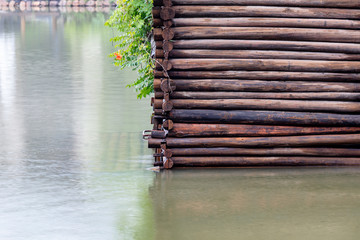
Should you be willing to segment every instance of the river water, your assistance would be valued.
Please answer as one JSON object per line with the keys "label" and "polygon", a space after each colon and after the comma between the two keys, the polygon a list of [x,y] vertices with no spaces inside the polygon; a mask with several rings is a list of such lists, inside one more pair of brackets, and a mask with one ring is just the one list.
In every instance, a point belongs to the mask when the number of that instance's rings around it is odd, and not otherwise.
{"label": "river water", "polygon": [[141,138],[141,130],[150,129],[150,99],[137,100],[134,90],[124,87],[136,78],[136,74],[128,70],[120,70],[112,65],[112,59],[106,56],[114,50],[109,40],[114,33],[103,25],[109,13],[44,11],[40,12],[0,12],[0,240],[99,240],[127,239],[164,240],[260,239],[355,240],[360,239],[360,168],[306,168],[184,169],[159,172],[148,170],[152,165],[152,152]]}

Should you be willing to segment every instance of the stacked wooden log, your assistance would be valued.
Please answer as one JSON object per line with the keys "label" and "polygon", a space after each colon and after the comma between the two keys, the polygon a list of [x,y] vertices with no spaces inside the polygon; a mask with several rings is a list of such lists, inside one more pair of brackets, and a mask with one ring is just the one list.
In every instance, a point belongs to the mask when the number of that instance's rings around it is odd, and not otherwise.
{"label": "stacked wooden log", "polygon": [[154,0],[153,17],[154,52],[156,64],[154,85],[155,95],[152,101],[154,111],[153,120],[154,126],[149,138],[149,147],[156,149],[155,164],[169,168],[176,166],[231,166],[288,165],[360,165],[360,0]]}

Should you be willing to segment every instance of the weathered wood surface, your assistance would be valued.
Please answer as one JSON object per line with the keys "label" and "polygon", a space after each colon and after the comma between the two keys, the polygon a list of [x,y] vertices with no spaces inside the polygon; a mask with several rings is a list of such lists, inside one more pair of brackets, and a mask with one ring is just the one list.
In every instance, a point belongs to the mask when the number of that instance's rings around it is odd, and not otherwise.
{"label": "weathered wood surface", "polygon": [[[360,8],[360,0],[310,0],[312,1],[306,0],[172,0],[172,5],[232,5],[232,6],[236,5],[271,6],[292,6],[299,7],[297,6],[306,7],[323,7],[327,8],[332,7],[332,8],[336,7],[341,8]],[[161,0],[154,0],[154,6],[162,6],[165,2]]]}
{"label": "weathered wood surface", "polygon": [[337,126],[341,126],[356,127],[360,126],[360,115],[326,113],[298,112],[271,111],[247,110],[226,111],[222,110],[184,110],[174,109],[169,114],[169,118],[175,122],[196,123],[233,123],[254,124],[287,125],[306,125]]}
{"label": "weathered wood surface", "polygon": [[[223,58],[225,59],[229,58],[236,59],[281,59],[304,60],[333,60],[356,61],[360,61],[360,54],[329,53],[313,52],[286,51],[254,50],[222,50],[200,49],[174,49],[169,53],[169,57],[174,58],[215,58],[219,59]],[[164,58],[164,53],[163,49],[157,49],[155,57],[160,58]]]}
{"label": "weathered wood surface", "polygon": [[177,148],[167,149],[165,154],[169,157],[176,156],[311,156],[348,157],[360,157],[360,149],[348,148],[337,148],[324,147],[320,148]]}
{"label": "weathered wood surface", "polygon": [[[337,101],[335,100],[344,101],[360,101],[360,93],[350,92],[223,92],[219,91],[215,92],[183,91],[177,91],[170,93],[171,99],[255,99],[282,99],[313,100],[322,100]],[[165,94],[161,91],[155,91],[155,99],[163,99]]]}
{"label": "weathered wood surface", "polygon": [[176,27],[171,29],[172,33],[170,34],[166,32],[170,29],[162,31],[155,29],[154,34],[155,40],[160,40],[163,38],[167,39],[164,34],[169,34],[168,40],[173,39],[239,39],[262,40],[281,40],[312,41],[337,42],[344,43],[360,43],[360,39],[359,37],[360,31],[352,30],[332,29],[300,28],[280,28],[258,27]]}
{"label": "weathered wood surface", "polygon": [[312,1],[304,0],[154,0],[153,16],[156,66],[154,83],[155,97],[151,100],[154,111],[154,128],[148,141],[150,147],[156,148],[156,164],[166,168],[186,166],[281,166],[304,165],[360,165],[360,0],[316,0]]}
{"label": "weathered wood surface", "polygon": [[168,133],[169,137],[214,137],[218,137],[222,136],[226,137],[233,136],[250,136],[254,137],[259,136],[279,136],[302,135],[330,134],[356,133],[360,133],[360,127],[310,127],[288,126],[255,125],[231,124],[194,124],[174,123],[172,129]]}
{"label": "weathered wood surface", "polygon": [[358,9],[315,8],[295,7],[262,6],[191,6],[175,6],[171,7],[175,10],[175,18],[190,17],[261,17],[275,17],[308,18],[316,18],[339,19],[352,19],[356,20],[360,19],[360,10]]}
{"label": "weathered wood surface", "polygon": [[[352,43],[342,43],[324,42],[290,41],[288,39],[283,41],[267,40],[256,40],[226,39],[194,39],[192,40],[175,40],[171,42],[174,49],[218,49],[224,50],[228,49],[233,50],[239,49],[246,50],[270,50],[293,51],[321,52],[347,53],[352,54],[356,54],[360,53],[360,45]],[[162,41],[156,41],[156,48],[161,49],[163,45]]]}
{"label": "weathered wood surface", "polygon": [[[346,82],[360,82],[360,73],[339,73],[327,72],[323,73],[315,72],[292,72],[282,71],[284,72],[276,71],[211,71],[175,71],[173,70],[168,72],[168,75],[173,79],[179,78],[184,79],[188,78],[191,79],[212,79],[210,78],[219,79],[232,79],[255,80],[277,80],[286,81],[284,80],[293,81],[323,81]],[[162,71],[154,71],[154,75],[157,79],[165,76]]]}
{"label": "weathered wood surface", "polygon": [[[285,100],[263,99],[217,99],[213,100],[185,99],[174,99],[170,101],[173,104],[173,108],[178,109],[207,109],[230,110],[274,110],[285,111],[324,112],[347,113],[356,113],[360,114],[360,102],[348,102],[332,101],[300,100]],[[156,108],[162,108],[163,104],[162,100],[155,99],[154,106]]]}
{"label": "weathered wood surface", "polygon": [[[330,61],[308,60],[291,60],[275,59],[277,60],[269,59],[215,59],[217,58],[207,59],[203,58],[197,59],[184,59],[180,58],[178,59],[173,59],[169,60],[172,67],[171,69],[178,70],[214,70],[212,71],[221,70],[225,70],[268,71],[279,71],[302,72],[328,72],[351,73],[360,73],[360,61]],[[162,67],[158,63],[155,67],[161,71]]]}
{"label": "weathered wood surface", "polygon": [[[202,148],[225,147],[300,147],[323,146],[337,146],[349,144],[360,144],[360,134],[336,134],[332,135],[317,135],[295,136],[283,136],[261,137],[229,137],[199,138],[178,138],[166,137],[166,146],[169,148]],[[159,147],[158,143],[158,139],[149,139],[148,143],[150,147]]]}
{"label": "weathered wood surface", "polygon": [[353,158],[355,157],[297,157],[293,156],[289,157],[231,157],[220,156],[222,157],[172,157],[171,160],[173,163],[174,167],[201,167],[234,166],[276,166],[312,166],[332,166],[355,165],[360,165],[360,157]]}
{"label": "weathered wood surface", "polygon": [[[172,19],[172,26],[175,27],[203,26],[234,27],[287,27],[314,28],[337,29],[360,29],[360,21],[356,20],[338,19],[315,19],[306,18],[308,19],[300,18],[274,18],[246,17],[241,18],[178,18]],[[161,26],[165,23],[159,18],[154,18],[154,26]]]}
{"label": "weathered wood surface", "polygon": [[[233,91],[266,92],[331,92],[360,92],[360,83],[325,82],[283,81],[270,81],[248,80],[219,79],[177,79],[175,80],[171,80],[171,85],[174,86],[177,91]],[[161,79],[154,79],[154,89],[161,90]]]}

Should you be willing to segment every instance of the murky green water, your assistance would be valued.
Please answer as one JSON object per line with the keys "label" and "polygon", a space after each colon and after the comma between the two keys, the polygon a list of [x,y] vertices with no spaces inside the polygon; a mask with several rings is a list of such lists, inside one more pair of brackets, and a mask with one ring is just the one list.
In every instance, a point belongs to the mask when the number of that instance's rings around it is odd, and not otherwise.
{"label": "murky green water", "polygon": [[87,12],[77,13],[43,12],[39,13],[10,13],[0,12],[0,240],[54,240],[58,239],[73,240],[154,239],[159,240],[210,239],[310,239],[343,240],[360,238],[360,168],[243,169],[179,170],[157,173],[147,170],[152,164],[152,153],[141,139],[141,130],[150,128],[150,99],[137,100],[135,91],[124,87],[137,76],[129,71],[121,71],[111,65],[111,60],[106,55],[112,51],[112,46],[108,39],[113,35],[112,31],[102,26],[108,14]]}

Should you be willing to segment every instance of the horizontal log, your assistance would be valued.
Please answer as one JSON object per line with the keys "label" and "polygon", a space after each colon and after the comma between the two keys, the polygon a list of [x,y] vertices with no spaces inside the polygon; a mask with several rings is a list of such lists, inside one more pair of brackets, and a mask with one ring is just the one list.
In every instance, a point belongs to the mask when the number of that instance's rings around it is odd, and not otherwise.
{"label": "horizontal log", "polygon": [[[251,98],[259,99],[292,99],[315,100],[332,100],[355,101],[360,101],[360,93],[342,92],[280,92],[282,93],[276,92],[205,92],[183,91],[176,91],[170,94],[170,99],[253,99]],[[160,99],[164,98],[164,93],[160,91],[155,92],[155,98]]]}
{"label": "horizontal log", "polygon": [[320,146],[327,146],[334,145],[338,146],[344,144],[360,144],[360,134],[336,134],[334,135],[317,135],[297,136],[263,137],[233,137],[211,138],[172,138],[170,137],[166,138],[166,144],[167,148],[188,148],[192,147],[197,148],[226,147],[285,147]]}
{"label": "horizontal log", "polygon": [[152,15],[154,19],[156,18],[160,18],[160,15],[161,7],[156,6],[152,8]]}
{"label": "horizontal log", "polygon": [[[291,59],[314,60],[340,60],[353,61],[360,60],[360,54],[329,53],[315,52],[304,52],[290,51],[252,50],[222,50],[200,49],[173,49],[169,54],[169,58],[219,58],[246,59]],[[156,58],[164,58],[164,53],[163,49],[156,49]]]}
{"label": "horizontal log", "polygon": [[[226,0],[172,0],[173,5],[237,5],[270,6],[283,6],[306,7],[323,7],[330,8],[328,7],[349,8],[360,8],[360,1],[358,0],[310,0],[312,1],[306,0],[230,0],[232,1]],[[164,5],[162,1],[157,0],[153,2],[155,6],[159,6]]]}
{"label": "horizontal log", "polygon": [[360,158],[336,157],[293,157],[295,156],[287,157],[226,157],[220,156],[222,157],[172,157],[171,159],[174,167],[214,167],[235,166],[239,167],[254,166],[335,166],[356,165],[360,165]]}
{"label": "horizontal log", "polygon": [[230,124],[194,124],[174,123],[172,129],[168,131],[168,137],[198,137],[243,136],[249,136],[253,137],[262,136],[276,136],[305,135],[328,134],[360,133],[360,127],[309,127],[287,126],[256,125]]}
{"label": "horizontal log", "polygon": [[[360,43],[360,39],[359,37],[360,31],[356,30],[328,29],[304,28],[279,28],[257,27],[198,27],[176,27],[171,29],[174,33],[173,39],[232,39],[265,40],[283,40],[290,41],[288,40],[299,41],[335,42],[346,43]],[[163,36],[162,31],[154,31],[154,36],[155,40],[161,40]]]}
{"label": "horizontal log", "polygon": [[342,157],[360,157],[360,149],[344,148],[173,148],[171,149],[166,149],[166,155],[171,156],[169,157],[176,156],[319,156]]}
{"label": "horizontal log", "polygon": [[[213,100],[185,99],[175,99],[171,100],[174,109],[204,109],[227,110],[272,110],[287,111],[310,112],[323,112],[346,113],[360,113],[360,102],[352,102],[330,101],[317,101],[313,100],[309,101],[305,100],[285,100],[263,99],[217,99]],[[155,99],[154,106],[156,108],[162,108],[163,104],[163,100],[159,99]]]}
{"label": "horizontal log", "polygon": [[[173,70],[223,70],[235,70],[256,71],[254,70],[263,71],[281,71],[304,72],[330,72],[353,73],[360,73],[360,61],[331,61],[309,60],[303,60],[261,59],[212,59],[200,58],[198,59],[180,58],[178,59],[172,59],[169,61]],[[156,67],[160,69],[161,65]]]}
{"label": "horizontal log", "polygon": [[[360,82],[360,73],[328,73],[306,72],[291,72],[269,71],[169,71],[168,74],[173,79],[184,79],[188,78],[193,79],[212,79],[210,78],[219,79],[232,79],[255,80],[277,80],[286,81],[284,80],[293,81],[322,81],[345,82]],[[154,76],[158,78],[165,77],[163,71],[154,71]]]}
{"label": "horizontal log", "polygon": [[172,8],[176,11],[175,18],[190,17],[274,17],[307,18],[315,18],[338,19],[360,19],[360,10],[356,9],[347,9],[325,8],[314,8],[292,7],[283,7],[261,6],[191,6],[175,6]]}
{"label": "horizontal log", "polygon": [[[172,90],[181,91],[238,91],[261,92],[331,92],[360,92],[360,83],[325,82],[287,81],[272,81],[250,80],[217,79],[175,79],[171,81],[171,86],[176,86]],[[156,78],[154,81],[154,89],[160,91],[161,89],[161,79]]]}
{"label": "horizontal log", "polygon": [[169,118],[175,122],[192,123],[231,123],[254,124],[277,125],[300,125],[333,126],[351,126],[360,127],[360,115],[333,114],[329,113],[318,113],[271,111],[259,111],[253,110],[249,111],[245,110],[239,111],[203,110],[182,110],[174,109],[169,114]]}
{"label": "horizontal log", "polygon": [[[201,26],[207,26],[230,27],[285,27],[308,28],[314,28],[337,29],[360,29],[360,21],[355,20],[339,19],[314,19],[306,18],[308,19],[298,18],[254,18],[250,17],[246,18],[244,17],[242,18],[176,18],[172,19],[172,26],[176,27]],[[159,27],[163,25],[162,19],[156,18],[153,21],[153,25]]]}
{"label": "horizontal log", "polygon": [[[221,39],[196,39],[194,40],[176,40],[172,42],[174,49],[195,49],[236,50],[272,50],[295,51],[322,52],[354,53],[352,54],[360,53],[360,45],[351,43],[341,43],[321,42],[291,41],[255,40]],[[162,41],[156,41],[157,48],[162,48]]]}

